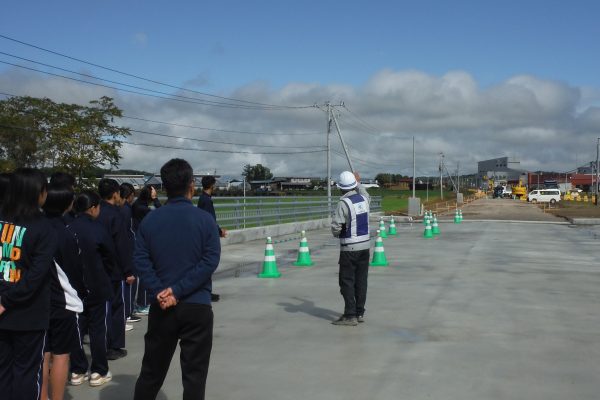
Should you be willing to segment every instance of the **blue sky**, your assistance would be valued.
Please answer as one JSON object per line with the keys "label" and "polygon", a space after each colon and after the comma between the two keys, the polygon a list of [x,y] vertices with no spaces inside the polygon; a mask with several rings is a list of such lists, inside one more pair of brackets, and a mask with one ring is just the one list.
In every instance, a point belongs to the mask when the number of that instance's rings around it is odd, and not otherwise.
{"label": "blue sky", "polygon": [[[507,155],[519,157],[528,169],[565,169],[573,167],[571,159],[585,160],[593,155],[587,144],[600,133],[600,50],[600,2],[594,1],[300,1],[173,1],[33,1],[11,2],[0,14],[0,34],[99,64],[160,81],[221,95],[276,102],[285,97],[307,104],[328,100],[344,100],[361,116],[381,133],[376,142],[386,150],[385,137],[403,140],[413,136],[433,154],[441,150],[471,166],[479,159]],[[204,126],[270,130],[295,129],[300,131],[322,129],[323,116],[315,112],[310,118],[218,113],[210,110],[191,111],[170,105],[150,104],[122,93],[116,98],[127,114],[154,118],[160,109],[164,121],[200,124]],[[0,64],[0,90],[40,96],[58,96],[56,100],[79,102],[104,92],[68,85]],[[135,80],[60,58],[0,38],[0,51],[99,76],[139,84]],[[321,174],[321,170],[305,167],[319,163],[302,161],[297,164],[267,157],[248,157],[235,162],[266,162],[284,171],[304,168],[305,174]],[[146,167],[141,153],[125,149],[123,167]],[[346,125],[350,144],[361,149],[365,135],[357,125]],[[374,156],[363,167],[372,173],[385,167],[372,165],[382,158]],[[540,139],[558,146],[538,151]],[[465,143],[473,147],[469,154],[464,154]],[[235,173],[237,165],[225,168]],[[410,164],[402,154],[402,165]],[[2,55],[0,60],[15,61]],[[385,164],[396,162],[392,156]]]}
{"label": "blue sky", "polygon": [[600,36],[600,3],[595,1],[418,1],[343,1],[279,1],[160,2],[156,1],[105,1],[99,2],[65,1],[56,2],[34,1],[13,2],[3,10],[1,33],[99,63],[179,84],[198,78],[205,81],[203,86],[217,91],[260,80],[277,87],[292,81],[361,84],[381,68],[418,70],[437,75],[453,70],[467,70],[483,85],[491,85],[515,74],[529,74],[579,85],[599,85],[600,55],[597,41]]}

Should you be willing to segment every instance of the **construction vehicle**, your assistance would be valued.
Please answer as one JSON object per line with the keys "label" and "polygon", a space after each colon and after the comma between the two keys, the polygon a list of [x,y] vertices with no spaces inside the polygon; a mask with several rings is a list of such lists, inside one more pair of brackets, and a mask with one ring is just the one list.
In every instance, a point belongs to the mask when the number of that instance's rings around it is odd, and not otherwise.
{"label": "construction vehicle", "polygon": [[519,184],[515,186],[512,187],[512,194],[513,198],[519,199],[522,200],[527,198],[527,187],[523,184],[521,180],[519,180]]}

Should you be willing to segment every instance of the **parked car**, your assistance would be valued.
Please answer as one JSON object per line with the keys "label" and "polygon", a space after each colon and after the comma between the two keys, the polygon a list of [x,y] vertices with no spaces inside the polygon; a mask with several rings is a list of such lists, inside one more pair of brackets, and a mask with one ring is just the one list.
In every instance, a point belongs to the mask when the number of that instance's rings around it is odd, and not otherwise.
{"label": "parked car", "polygon": [[528,194],[528,201],[533,203],[542,202],[546,202],[554,204],[560,200],[560,191],[557,189],[542,189],[538,190],[534,190]]}

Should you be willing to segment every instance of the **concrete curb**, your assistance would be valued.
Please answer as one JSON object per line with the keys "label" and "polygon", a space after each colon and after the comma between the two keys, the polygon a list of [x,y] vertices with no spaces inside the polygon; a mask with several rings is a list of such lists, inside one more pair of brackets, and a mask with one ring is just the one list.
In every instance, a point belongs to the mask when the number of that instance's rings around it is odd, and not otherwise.
{"label": "concrete curb", "polygon": [[259,227],[228,231],[228,237],[221,240],[221,245],[226,246],[232,244],[237,244],[266,238],[267,237],[275,237],[298,233],[303,230],[307,231],[325,228],[330,225],[329,219],[320,219],[318,220],[314,220]]}
{"label": "concrete curb", "polygon": [[567,218],[570,222],[571,223],[575,225],[600,225],[600,218]]}

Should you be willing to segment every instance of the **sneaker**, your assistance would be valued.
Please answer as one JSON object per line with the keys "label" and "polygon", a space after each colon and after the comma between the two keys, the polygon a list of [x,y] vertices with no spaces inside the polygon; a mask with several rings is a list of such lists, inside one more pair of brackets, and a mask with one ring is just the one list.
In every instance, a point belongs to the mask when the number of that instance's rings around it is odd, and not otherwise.
{"label": "sneaker", "polygon": [[76,386],[80,385],[85,381],[89,379],[89,372],[88,374],[87,372],[83,374],[73,373],[70,374],[70,381],[69,381],[71,385]]}
{"label": "sneaker", "polygon": [[364,317],[363,315],[358,315],[357,318],[357,322],[359,323],[363,323],[365,322]]}
{"label": "sneaker", "polygon": [[348,326],[354,326],[358,325],[357,318],[355,317],[346,317],[342,316],[337,320],[336,320],[331,323],[335,325]]}
{"label": "sneaker", "polygon": [[92,373],[90,377],[89,384],[90,386],[95,387],[100,386],[112,380],[112,375],[110,371],[109,370],[105,376],[101,375],[98,373]]}
{"label": "sneaker", "polygon": [[139,316],[140,315],[144,316],[149,314],[149,306],[145,306],[147,307],[141,307],[136,309],[135,314]]}
{"label": "sneaker", "polygon": [[138,316],[134,314],[133,314],[125,320],[128,321],[126,322],[133,323],[141,321],[141,318]]}
{"label": "sneaker", "polygon": [[126,324],[125,327],[125,331],[130,331],[134,329],[133,327],[134,326],[130,324]]}
{"label": "sneaker", "polygon": [[113,361],[127,356],[127,350],[123,349],[108,349],[106,354],[106,358],[109,360]]}

